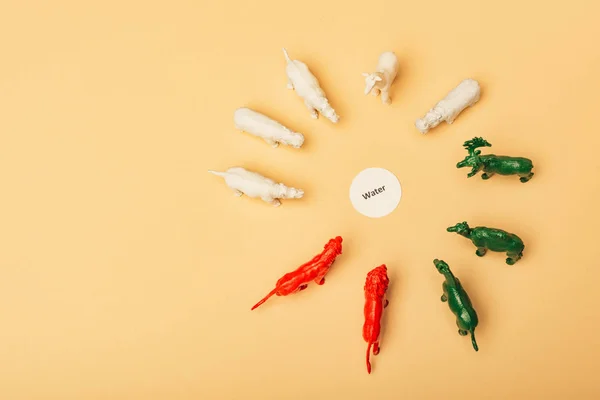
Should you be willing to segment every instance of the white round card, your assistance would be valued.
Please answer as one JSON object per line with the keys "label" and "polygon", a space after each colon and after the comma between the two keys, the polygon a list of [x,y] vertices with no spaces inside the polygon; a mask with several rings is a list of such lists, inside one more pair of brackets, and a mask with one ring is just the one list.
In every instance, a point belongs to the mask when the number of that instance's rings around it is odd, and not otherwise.
{"label": "white round card", "polygon": [[367,168],[359,173],[353,180],[350,189],[350,200],[354,208],[360,213],[368,217],[375,218],[379,218],[389,214],[398,206],[402,193],[401,186],[399,181],[396,176],[386,169],[380,168]]}

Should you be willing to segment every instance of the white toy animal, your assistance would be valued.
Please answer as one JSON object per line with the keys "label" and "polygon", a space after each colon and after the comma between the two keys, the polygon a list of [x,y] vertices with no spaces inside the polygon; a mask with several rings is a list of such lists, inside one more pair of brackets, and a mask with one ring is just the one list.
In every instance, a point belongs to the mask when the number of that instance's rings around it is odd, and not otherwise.
{"label": "white toy animal", "polygon": [[234,111],[234,122],[236,127],[242,131],[259,137],[265,140],[265,142],[275,148],[281,143],[291,146],[295,148],[300,148],[304,142],[304,137],[302,134],[295,132],[269,117],[251,109],[244,107]]}
{"label": "white toy animal", "polygon": [[438,125],[445,120],[448,124],[452,124],[456,117],[465,109],[474,105],[480,98],[480,85],[476,80],[470,79],[465,79],[456,87],[448,93],[446,97],[437,103],[423,118],[417,119],[415,124],[418,130],[423,134],[427,133],[430,129]]}
{"label": "white toy animal", "polygon": [[272,180],[254,172],[245,169],[241,167],[233,167],[224,172],[209,170],[209,172],[224,178],[227,185],[234,191],[235,195],[240,196],[244,194],[252,198],[260,197],[264,201],[276,207],[281,205],[280,199],[295,199],[302,198],[304,193],[303,190],[288,187],[281,183],[277,183]]}
{"label": "white toy animal", "polygon": [[394,52],[385,52],[380,55],[376,69],[376,71],[372,73],[361,73],[365,78],[365,95],[370,93],[375,96],[381,94],[382,103],[390,105],[391,101],[389,94],[389,90],[396,77],[398,70],[398,59]]}
{"label": "white toy animal", "polygon": [[313,118],[318,118],[318,112],[334,123],[339,122],[339,117],[331,106],[325,94],[316,78],[309,69],[306,64],[298,60],[292,60],[289,56],[285,48],[283,50],[287,62],[286,67],[286,73],[288,80],[287,88],[295,90],[304,101],[305,105],[309,110]]}

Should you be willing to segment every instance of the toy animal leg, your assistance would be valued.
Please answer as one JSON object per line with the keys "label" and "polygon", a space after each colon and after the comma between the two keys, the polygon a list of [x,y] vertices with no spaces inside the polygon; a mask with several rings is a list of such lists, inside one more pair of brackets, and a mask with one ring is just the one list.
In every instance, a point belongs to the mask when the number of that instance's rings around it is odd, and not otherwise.
{"label": "toy animal leg", "polygon": [[466,336],[468,332],[465,330],[459,329],[458,331],[459,335],[464,336]]}
{"label": "toy animal leg", "polygon": [[378,355],[380,351],[380,349],[379,342],[375,342],[373,345],[373,355]]}
{"label": "toy animal leg", "polygon": [[310,113],[312,118],[317,119],[318,117],[318,111],[310,104],[306,101],[305,100],[305,105],[308,109]]}
{"label": "toy animal leg", "polygon": [[267,202],[275,207],[277,207],[281,205],[281,203],[279,199],[269,198],[262,198],[263,201]]}
{"label": "toy animal leg", "polygon": [[274,140],[270,139],[265,139],[265,142],[270,145],[274,148],[277,148],[279,145],[279,143]]}
{"label": "toy animal leg", "polygon": [[304,285],[300,285],[298,288],[298,291],[301,291],[306,289],[308,285],[306,284],[302,284]]}
{"label": "toy animal leg", "polygon": [[373,88],[371,91],[371,95],[374,96],[378,96],[380,93],[380,89],[376,88]]}
{"label": "toy animal leg", "polygon": [[493,176],[494,174],[495,176],[495,173],[487,172],[486,172],[481,175],[482,180],[483,179],[486,180]]}
{"label": "toy animal leg", "polygon": [[521,182],[524,183],[528,182],[533,176],[535,174],[532,172],[524,176],[521,176],[520,179]]}
{"label": "toy animal leg", "polygon": [[385,309],[389,304],[389,300],[386,299],[384,306]]}
{"label": "toy animal leg", "polygon": [[[323,272],[319,274],[318,274],[314,280],[314,282],[318,284],[319,285],[323,285],[325,282],[325,274],[326,274],[328,270],[327,270]],[[331,266],[333,263],[329,266],[331,267]],[[335,263],[335,260],[334,261]]]}
{"label": "toy animal leg", "polygon": [[487,248],[483,247],[478,247],[476,251],[476,255],[480,257],[483,257],[487,252]]}
{"label": "toy animal leg", "polygon": [[237,189],[233,189],[234,195],[238,197],[240,197],[243,195],[243,191],[242,193],[241,191]]}
{"label": "toy animal leg", "polygon": [[388,92],[386,91],[381,91],[381,99],[383,104],[387,104],[387,105],[391,104],[391,99]]}
{"label": "toy animal leg", "polygon": [[448,299],[446,294],[443,294],[441,297],[441,301],[444,302],[446,302]]}
{"label": "toy animal leg", "polygon": [[514,265],[522,256],[522,254],[507,253],[508,258],[506,259],[506,263],[509,265]]}

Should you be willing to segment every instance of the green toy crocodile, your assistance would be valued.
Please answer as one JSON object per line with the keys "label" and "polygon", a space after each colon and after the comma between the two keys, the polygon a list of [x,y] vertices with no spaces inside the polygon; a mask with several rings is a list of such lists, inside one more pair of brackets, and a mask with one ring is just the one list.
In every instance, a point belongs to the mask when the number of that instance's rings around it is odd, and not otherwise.
{"label": "green toy crocodile", "polygon": [[445,277],[442,287],[443,291],[441,298],[441,302],[447,302],[450,309],[456,317],[456,323],[459,329],[458,330],[459,335],[464,336],[470,331],[473,348],[478,352],[478,346],[475,338],[474,331],[478,324],[478,317],[465,290],[463,288],[458,278],[453,275],[447,263],[442,260],[435,259],[434,264],[439,273]]}
{"label": "green toy crocodile", "polygon": [[476,175],[482,168],[484,172],[481,176],[485,181],[495,174],[504,175],[518,175],[522,183],[528,182],[533,177],[534,173],[532,172],[533,164],[530,159],[520,157],[498,156],[493,154],[481,155],[481,150],[474,150],[480,147],[491,147],[490,143],[480,137],[476,137],[471,140],[466,141],[463,145],[469,154],[461,161],[457,163],[456,168],[471,167],[471,171],[466,177],[471,177]]}
{"label": "green toy crocodile", "polygon": [[506,264],[513,265],[523,256],[524,243],[517,235],[509,233],[503,230],[494,228],[480,227],[470,228],[467,222],[463,221],[451,227],[446,228],[448,232],[455,232],[471,240],[477,248],[476,255],[481,257],[485,255],[488,250],[499,252],[507,252]]}

